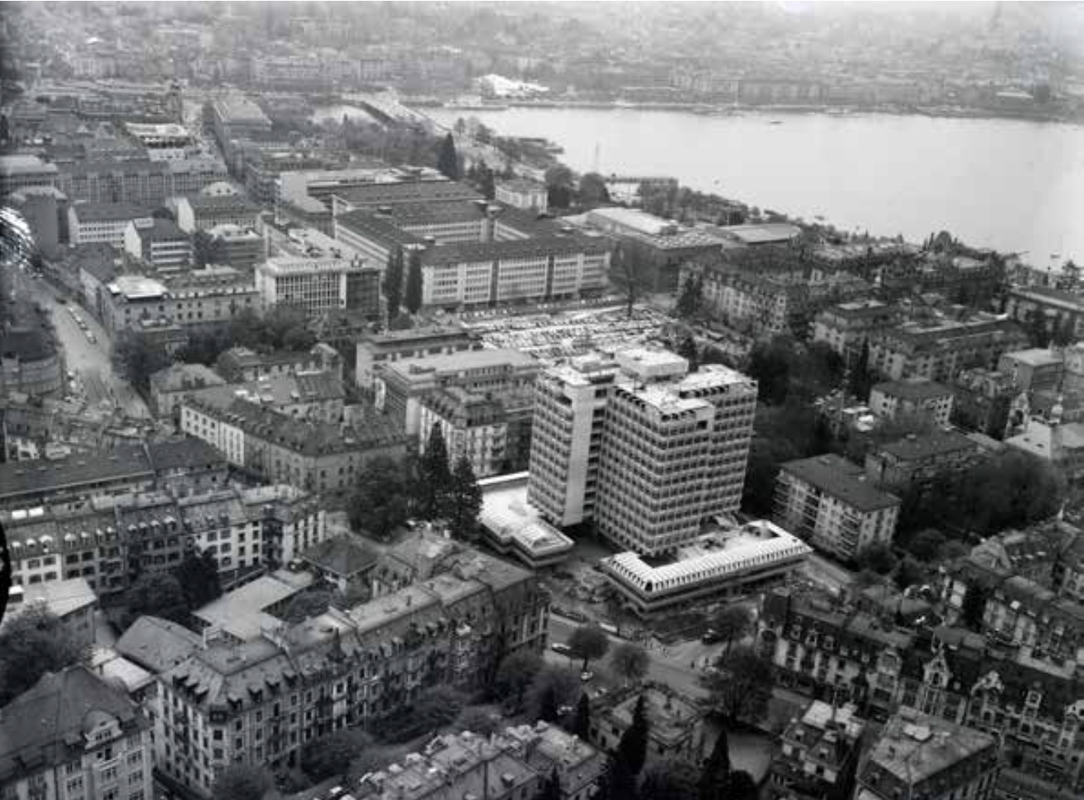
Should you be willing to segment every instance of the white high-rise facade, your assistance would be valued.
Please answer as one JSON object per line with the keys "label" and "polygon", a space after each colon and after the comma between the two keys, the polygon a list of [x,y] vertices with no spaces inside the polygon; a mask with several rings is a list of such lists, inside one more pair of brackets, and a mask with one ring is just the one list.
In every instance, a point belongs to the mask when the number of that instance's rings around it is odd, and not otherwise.
{"label": "white high-rise facade", "polygon": [[668,552],[698,536],[703,520],[739,508],[756,404],[756,381],[721,365],[708,365],[690,375],[687,361],[672,353],[637,348],[618,353],[613,361],[591,356],[546,371],[537,384],[530,465],[529,499],[551,523],[565,527],[593,520],[597,533],[620,547],[648,555]]}

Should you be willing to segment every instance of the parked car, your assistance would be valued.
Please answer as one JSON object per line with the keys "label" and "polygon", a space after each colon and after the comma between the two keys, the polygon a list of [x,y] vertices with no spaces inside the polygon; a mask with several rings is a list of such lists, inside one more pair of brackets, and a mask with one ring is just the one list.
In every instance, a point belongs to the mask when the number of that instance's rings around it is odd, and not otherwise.
{"label": "parked car", "polygon": [[551,644],[551,648],[553,651],[563,655],[570,655],[572,651],[570,647],[567,644],[559,642],[555,642]]}
{"label": "parked car", "polygon": [[582,671],[580,677],[580,678],[583,683],[587,683],[594,679],[594,673],[590,671]]}

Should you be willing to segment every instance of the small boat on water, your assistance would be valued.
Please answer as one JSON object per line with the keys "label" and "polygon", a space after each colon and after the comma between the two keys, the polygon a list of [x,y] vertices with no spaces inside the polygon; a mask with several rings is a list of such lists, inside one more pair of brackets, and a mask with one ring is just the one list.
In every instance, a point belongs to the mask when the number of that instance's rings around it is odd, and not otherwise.
{"label": "small boat on water", "polygon": [[780,120],[771,120],[769,124],[773,126],[781,125],[784,123]]}

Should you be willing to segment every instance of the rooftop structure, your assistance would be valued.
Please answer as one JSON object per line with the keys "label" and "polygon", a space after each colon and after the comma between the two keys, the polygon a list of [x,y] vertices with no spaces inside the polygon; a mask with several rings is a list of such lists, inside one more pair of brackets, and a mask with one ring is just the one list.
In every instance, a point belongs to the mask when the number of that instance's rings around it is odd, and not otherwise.
{"label": "rooftop structure", "polygon": [[527,501],[528,473],[517,473],[478,481],[484,503],[478,520],[490,544],[501,554],[510,554],[534,569],[558,563],[566,558],[575,545],[573,541],[541,518],[540,514]]}
{"label": "rooftop structure", "polygon": [[182,625],[171,621],[147,615],[137,618],[124,632],[114,646],[116,652],[154,674],[164,673],[189,657],[193,652],[204,644],[203,638]]}
{"label": "rooftop structure", "polygon": [[763,223],[726,226],[715,229],[722,235],[748,246],[785,243],[801,234],[801,228],[795,225],[784,223]]}
{"label": "rooftop structure", "polygon": [[858,798],[890,798],[935,792],[937,797],[966,796],[990,797],[998,771],[998,743],[992,736],[942,719],[902,708],[886,725],[860,772]]}
{"label": "rooftop structure", "polygon": [[289,600],[312,584],[314,577],[310,572],[297,572],[281,569],[272,574],[263,576],[225,594],[192,613],[200,625],[226,634],[241,642],[249,641],[261,637],[262,631],[277,627],[282,621],[273,615],[272,610],[281,610]]}
{"label": "rooftop structure", "polygon": [[748,595],[761,591],[767,586],[784,582],[805,560],[812,551],[806,544],[770,522],[758,521],[742,525],[722,524],[714,531],[682,545],[673,556],[661,563],[649,562],[632,552],[620,553],[601,561],[603,571],[622,599],[623,604],[639,616],[649,617],[726,598]]}

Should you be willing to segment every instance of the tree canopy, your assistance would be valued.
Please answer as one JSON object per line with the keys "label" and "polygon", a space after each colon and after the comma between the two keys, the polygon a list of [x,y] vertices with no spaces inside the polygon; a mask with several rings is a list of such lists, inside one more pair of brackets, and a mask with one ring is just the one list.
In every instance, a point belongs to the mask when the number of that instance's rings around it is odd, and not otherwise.
{"label": "tree canopy", "polygon": [[646,711],[644,695],[642,693],[638,698],[633,712],[631,724],[624,732],[618,744],[614,759],[625,766],[632,775],[639,775],[646,761],[650,727]]}
{"label": "tree canopy", "polygon": [[539,654],[529,650],[520,650],[508,655],[500,662],[492,688],[494,698],[506,703],[515,710],[521,709],[527,692],[543,668],[543,660]]}
{"label": "tree canopy", "polygon": [[441,143],[437,163],[437,169],[446,177],[450,180],[458,180],[460,176],[459,159],[452,133],[448,132],[445,136]]}
{"label": "tree canopy", "polygon": [[726,651],[729,652],[735,640],[740,641],[753,630],[753,616],[749,609],[742,605],[734,604],[725,606],[711,618],[710,624],[713,631],[726,642]]}
{"label": "tree canopy", "polygon": [[344,773],[348,764],[366,749],[371,746],[373,741],[370,735],[357,728],[347,728],[334,731],[311,741],[304,746],[301,755],[301,769],[314,781],[319,782]]}
{"label": "tree canopy", "polygon": [[418,482],[416,494],[417,510],[421,517],[428,520],[436,519],[447,510],[452,481],[447,449],[441,424],[434,424],[431,428],[423,451],[418,461]]}
{"label": "tree canopy", "polygon": [[702,683],[709,693],[710,701],[716,711],[729,721],[742,720],[752,722],[759,720],[766,711],[773,687],[772,666],[770,660],[760,657],[752,647],[740,646],[734,648],[717,661],[716,670],[703,677]]}
{"label": "tree canopy", "polygon": [[583,669],[586,670],[590,661],[603,658],[606,654],[610,645],[609,639],[605,632],[596,624],[587,624],[576,627],[571,634],[567,643],[573,656],[583,660]]}
{"label": "tree canopy", "polygon": [[186,596],[177,577],[169,572],[144,571],[131,585],[125,596],[129,615],[133,618],[144,615],[158,616],[182,624],[186,623],[189,608]]}
{"label": "tree canopy", "polygon": [[377,456],[372,459],[359,471],[356,482],[347,504],[348,519],[355,530],[364,530],[381,539],[388,537],[395,528],[405,523],[409,516],[410,482],[404,465],[388,456]]}
{"label": "tree canopy", "polygon": [[646,649],[634,643],[625,641],[620,643],[611,651],[609,659],[610,667],[617,676],[628,682],[639,683],[647,674],[650,662]]}
{"label": "tree canopy", "polygon": [[410,251],[408,262],[408,269],[403,301],[410,314],[416,314],[423,304],[423,280],[421,260],[421,254],[419,250],[415,249]]}
{"label": "tree canopy", "polygon": [[260,765],[234,764],[225,768],[217,777],[212,788],[212,800],[263,800],[264,796],[274,788],[274,780],[269,770]]}
{"label": "tree canopy", "polygon": [[199,608],[220,596],[222,591],[217,561],[210,552],[190,553],[173,572],[180,585],[189,609]]}
{"label": "tree canopy", "polygon": [[469,460],[464,453],[458,458],[450,478],[445,514],[448,520],[450,530],[453,536],[459,539],[469,540],[473,539],[477,528],[478,518],[482,508],[482,493]]}
{"label": "tree canopy", "polygon": [[89,650],[75,640],[59,618],[40,605],[32,605],[20,611],[10,608],[6,611],[10,618],[0,633],[0,708],[31,687],[47,672],[58,672],[68,667],[84,661],[89,657]]}

